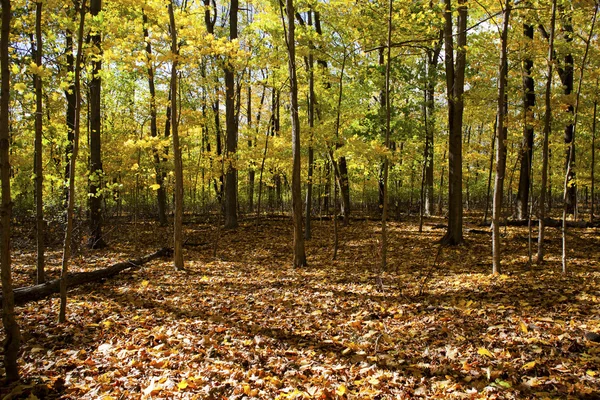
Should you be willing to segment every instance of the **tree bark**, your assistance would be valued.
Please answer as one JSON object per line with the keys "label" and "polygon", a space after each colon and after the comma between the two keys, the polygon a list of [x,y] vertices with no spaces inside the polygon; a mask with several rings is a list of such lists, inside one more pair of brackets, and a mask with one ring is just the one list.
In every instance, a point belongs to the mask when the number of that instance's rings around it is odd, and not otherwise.
{"label": "tree bark", "polygon": [[12,204],[10,182],[9,132],[10,77],[9,58],[10,25],[12,13],[10,0],[2,0],[2,18],[0,36],[0,75],[1,79],[0,96],[0,172],[2,192],[0,214],[1,231],[0,250],[0,267],[2,286],[2,291],[6,300],[2,303],[2,320],[5,334],[4,347],[4,365],[7,382],[19,381],[19,371],[17,361],[21,338],[20,330],[15,317],[13,289],[11,271],[11,220]]}
{"label": "tree bark", "polygon": [[[90,95],[90,167],[89,190],[90,234],[88,246],[93,249],[104,248],[106,245],[102,235],[103,216],[102,211],[102,192],[103,170],[101,152],[101,78],[100,74],[102,65],[102,49],[101,36],[100,32],[96,32],[91,35],[91,42],[95,53],[91,56],[92,60],[92,76],[89,87]],[[102,6],[102,0],[91,0],[90,5],[90,12],[92,17],[96,16],[101,12]]]}
{"label": "tree bark", "polygon": [[503,28],[501,36],[501,53],[498,80],[498,89],[497,124],[498,130],[496,150],[496,171],[493,204],[492,225],[492,248],[493,274],[501,274],[500,242],[500,235],[499,224],[501,216],[503,197],[503,192],[506,164],[506,149],[507,129],[505,120],[508,115],[508,97],[506,90],[508,75],[507,42],[510,15],[512,7],[510,0],[507,0],[505,6],[503,14],[504,14]]}
{"label": "tree bark", "polygon": [[547,71],[545,99],[545,112],[543,133],[542,158],[542,169],[539,214],[538,245],[538,249],[536,262],[540,265],[543,261],[544,253],[544,242],[546,207],[546,195],[548,176],[549,142],[549,137],[551,129],[552,118],[551,97],[552,80],[554,57],[554,42],[555,32],[556,10],[556,0],[552,0],[552,12],[549,39],[549,44],[547,60]]}
{"label": "tree bark", "polygon": [[[234,160],[237,149],[237,143],[238,125],[236,120],[235,103],[235,94],[234,67],[231,60],[227,60],[225,66],[226,106],[226,143],[227,169],[225,183],[225,228],[229,229],[238,227],[237,210],[237,174]],[[231,0],[230,5],[230,40],[237,39],[238,34],[237,30],[238,0]]]}
{"label": "tree bark", "polygon": [[[35,153],[34,157],[35,191],[36,215],[36,240],[37,244],[36,271],[36,283],[40,284],[45,281],[45,262],[44,258],[45,246],[45,226],[43,204],[43,149],[42,145],[43,127],[43,107],[42,78],[40,73],[34,75],[34,81],[36,101],[35,128]],[[36,11],[35,34],[36,38],[35,53],[35,62],[39,69],[42,67],[42,59],[43,49],[41,24],[42,16],[42,1],[36,2]]]}
{"label": "tree bark", "polygon": [[69,161],[68,200],[67,201],[65,237],[63,247],[63,254],[61,270],[60,287],[60,306],[58,319],[59,323],[64,323],[66,319],[67,289],[68,285],[68,269],[70,261],[72,248],[72,243],[75,197],[75,186],[76,164],[79,148],[81,101],[81,92],[80,83],[84,28],[85,20],[85,6],[86,0],[82,0],[79,6],[80,19],[77,37],[77,50],[74,68],[74,84],[73,88],[75,97],[74,112],[74,119],[72,147],[72,151]]}
{"label": "tree bark", "polygon": [[444,34],[445,48],[445,59],[447,86],[449,139],[448,152],[449,177],[448,182],[449,187],[448,200],[448,229],[441,242],[448,245],[457,245],[463,241],[462,173],[462,128],[464,104],[463,98],[466,63],[467,13],[467,5],[466,0],[459,0],[457,34],[456,64],[454,64],[454,50],[452,26],[451,0],[445,0],[446,5]]}
{"label": "tree bark", "polygon": [[[150,133],[153,138],[158,138],[157,115],[156,98],[156,94],[154,76],[154,68],[152,58],[152,47],[149,39],[148,18],[143,10],[142,16],[143,20],[143,33],[146,46],[146,53],[147,69],[150,98]],[[166,193],[164,185],[164,173],[158,149],[154,145],[153,152],[156,180],[156,184],[158,185],[157,194],[158,220],[161,226],[167,226],[166,203]]]}
{"label": "tree bark", "polygon": [[424,185],[424,207],[423,211],[426,216],[433,215],[434,197],[434,140],[435,118],[435,90],[437,78],[437,67],[439,55],[441,51],[442,40],[438,40],[434,48],[428,48],[426,54],[426,70],[425,104],[424,111],[426,119],[425,130],[425,141],[424,158],[425,162]]}
{"label": "tree bark", "polygon": [[[311,224],[313,183],[314,153],[313,145],[315,106],[314,77],[314,57],[313,55],[314,47],[311,42],[309,53],[307,60],[309,92],[308,95],[308,119],[310,135],[308,150],[308,178],[306,194],[305,209],[305,240],[311,240]],[[308,25],[312,27],[312,10],[308,10]]]}
{"label": "tree bark", "polygon": [[286,7],[288,27],[287,32],[288,66],[290,82],[290,109],[292,128],[292,148],[293,160],[292,183],[292,202],[294,231],[293,244],[293,267],[302,267],[307,265],[302,227],[303,222],[302,213],[301,182],[300,127],[298,111],[299,110],[298,99],[298,88],[296,71],[295,30],[295,17],[293,0],[286,0]]}
{"label": "tree bark", "polygon": [[[386,50],[387,56],[385,66],[385,114],[386,118],[385,133],[385,150],[390,151],[391,121],[390,81],[391,63],[391,46],[392,28],[393,0],[389,0],[389,5],[387,27],[387,37]],[[381,223],[382,227],[381,259],[380,268],[377,278],[378,289],[383,291],[382,273],[386,271],[387,267],[387,246],[388,242],[387,233],[387,221],[389,204],[388,199],[388,184],[389,160],[387,154],[384,156],[383,169],[383,206]]]}
{"label": "tree bark", "polygon": [[583,57],[581,65],[575,102],[574,111],[574,118],[572,128],[572,138],[568,154],[567,167],[564,181],[563,192],[563,204],[562,227],[562,273],[566,275],[567,269],[567,228],[566,219],[569,207],[568,197],[571,195],[570,190],[573,185],[570,181],[574,162],[575,152],[575,136],[579,113],[580,98],[582,87],[586,63],[590,45],[593,35],[598,9],[598,4],[595,4],[593,17],[588,37],[586,41],[585,51]]}
{"label": "tree bark", "polygon": [[171,0],[168,5],[169,19],[169,24],[171,36],[171,51],[173,59],[172,63],[170,88],[171,94],[171,126],[173,146],[175,181],[175,203],[174,207],[175,211],[174,224],[174,266],[176,270],[184,270],[183,249],[183,198],[184,194],[183,181],[183,172],[182,157],[179,138],[178,129],[177,94],[177,72],[179,52],[177,38],[177,28],[175,21],[173,5],[173,1]]}
{"label": "tree bark", "polygon": [[[530,176],[532,160],[532,152],[534,140],[534,129],[533,125],[534,119],[533,109],[536,103],[535,84],[532,74],[533,70],[533,61],[531,55],[527,54],[523,62],[523,107],[524,117],[523,136],[520,154],[520,169],[518,189],[516,203],[516,215],[517,219],[524,219],[528,218],[529,189],[531,177]],[[534,27],[525,23],[523,27],[524,36],[527,38],[526,43],[531,47],[534,36]]]}

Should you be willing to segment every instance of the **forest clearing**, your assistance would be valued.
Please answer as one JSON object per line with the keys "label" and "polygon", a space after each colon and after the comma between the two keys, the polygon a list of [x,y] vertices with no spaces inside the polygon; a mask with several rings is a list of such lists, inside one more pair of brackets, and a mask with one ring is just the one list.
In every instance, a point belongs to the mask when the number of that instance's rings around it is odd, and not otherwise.
{"label": "forest clearing", "polygon": [[[333,221],[314,221],[314,237],[307,245],[308,268],[292,268],[289,261],[291,229],[288,218],[263,220],[257,229],[253,220],[243,221],[238,229],[222,232],[216,259],[213,255],[216,230],[207,224],[186,224],[186,235],[194,245],[185,247],[186,271],[174,271],[171,260],[159,259],[108,280],[79,287],[69,292],[68,324],[56,324],[58,301],[56,297],[16,307],[23,335],[21,368],[23,382],[12,391],[22,390],[26,399],[31,392],[39,398],[93,399],[146,398],[280,399],[493,398],[563,398],[594,399],[600,395],[600,345],[584,339],[584,333],[599,330],[600,247],[594,229],[572,230],[571,271],[566,277],[560,273],[560,230],[549,228],[547,260],[543,268],[527,269],[527,228],[506,228],[506,275],[490,276],[490,234],[466,233],[464,245],[444,248],[433,268],[444,219],[431,219],[420,234],[415,217],[390,223],[389,269],[383,274],[384,292],[378,291],[376,283],[380,227],[376,221],[355,221],[340,230],[340,248],[336,261],[332,261]],[[72,265],[78,271],[95,269],[157,249],[169,239],[168,228],[158,228],[156,223],[140,222],[138,245],[131,239],[132,223],[112,226],[107,237],[111,250],[82,250]],[[15,286],[31,284],[35,257],[31,243],[15,250]],[[49,248],[48,275],[59,276],[60,250]],[[468,225],[478,225],[472,217]]]}

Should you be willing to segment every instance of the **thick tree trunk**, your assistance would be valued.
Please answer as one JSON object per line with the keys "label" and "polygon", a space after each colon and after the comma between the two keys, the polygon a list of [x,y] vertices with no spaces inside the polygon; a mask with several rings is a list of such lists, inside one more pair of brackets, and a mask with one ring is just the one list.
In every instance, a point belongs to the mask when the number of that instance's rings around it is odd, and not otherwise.
{"label": "thick tree trunk", "polygon": [[11,208],[12,204],[10,182],[9,135],[9,120],[10,88],[9,47],[11,18],[12,14],[10,0],[2,0],[2,18],[0,36],[0,76],[1,80],[0,95],[0,173],[2,194],[1,199],[0,217],[1,229],[0,252],[0,272],[3,292],[5,299],[2,305],[2,319],[4,331],[4,365],[7,382],[19,381],[19,371],[17,362],[21,339],[20,330],[15,317],[14,300],[11,271]]}
{"label": "thick tree trunk", "polygon": [[454,50],[452,24],[452,6],[450,0],[446,0],[444,38],[448,104],[448,113],[449,141],[448,152],[449,178],[448,183],[449,187],[448,200],[448,229],[441,242],[448,245],[457,245],[463,241],[462,227],[463,223],[462,187],[462,128],[464,104],[463,97],[466,63],[467,13],[466,0],[459,0],[458,15],[456,53],[456,64],[454,64]]}
{"label": "thick tree trunk", "polygon": [[538,249],[536,262],[540,265],[543,261],[544,253],[544,238],[545,228],[546,206],[546,192],[548,177],[549,145],[549,137],[551,129],[552,116],[551,99],[552,78],[554,58],[554,42],[556,14],[556,0],[552,0],[552,7],[551,26],[550,28],[548,54],[547,59],[547,76],[545,98],[545,112],[543,133],[542,158],[542,169],[539,214],[538,245]]}
{"label": "thick tree trunk", "polygon": [[[237,174],[234,162],[237,149],[237,140],[238,126],[236,118],[235,105],[235,88],[233,64],[227,60],[225,69],[226,101],[226,143],[227,169],[225,183],[225,228],[235,228],[238,226],[237,211]],[[237,28],[238,0],[231,0],[230,5],[230,40],[237,39]]]}
{"label": "thick tree trunk", "polygon": [[496,150],[496,172],[494,190],[492,222],[492,250],[493,274],[501,274],[500,239],[500,233],[499,224],[501,216],[503,197],[503,193],[506,164],[506,149],[507,129],[505,120],[508,115],[508,96],[506,90],[508,76],[507,41],[510,15],[512,7],[510,0],[507,0],[505,5],[504,14],[503,28],[501,36],[501,53],[498,80],[498,91],[497,122],[498,130]]}
{"label": "thick tree trunk", "polygon": [[[36,102],[35,127],[35,152],[34,159],[36,218],[36,237],[37,247],[36,268],[37,272],[36,277],[36,283],[40,284],[45,281],[44,260],[45,245],[44,241],[45,237],[45,226],[43,206],[43,163],[42,150],[43,123],[42,78],[40,74],[35,74],[34,79]],[[38,67],[42,67],[42,55],[43,51],[41,21],[42,17],[42,1],[36,2],[36,11],[35,34],[36,38],[35,53],[35,62]]]}
{"label": "thick tree trunk", "polygon": [[[108,267],[86,272],[71,273],[68,275],[69,281],[69,287],[73,287],[95,282],[112,277],[125,270],[138,267],[155,259],[167,256],[171,254],[172,250],[167,248],[162,248],[155,252],[139,258],[125,261],[114,264]],[[60,278],[32,286],[14,289],[14,302],[18,305],[22,305],[29,302],[43,299],[53,294],[59,293],[60,289]],[[5,299],[0,295],[0,303]]]}
{"label": "thick tree trunk", "polygon": [[[516,204],[516,215],[517,219],[526,219],[528,216],[528,210],[530,179],[531,166],[532,160],[532,152],[534,140],[534,129],[533,125],[534,119],[533,110],[536,100],[534,80],[532,76],[533,68],[533,59],[528,53],[523,62],[523,107],[524,117],[523,136],[520,154],[520,169],[519,180]],[[523,26],[524,35],[531,47],[534,37],[534,27],[525,23]]]}
{"label": "thick tree trunk", "polygon": [[294,232],[293,239],[293,267],[301,267],[307,265],[302,228],[303,221],[302,214],[301,182],[300,127],[298,111],[299,111],[298,98],[298,88],[296,71],[295,30],[295,24],[294,20],[295,14],[293,0],[286,0],[286,8],[288,24],[287,29],[288,64],[290,87],[290,109],[292,128],[292,148],[293,160],[292,183],[292,201]]}
{"label": "thick tree trunk", "polygon": [[177,38],[177,28],[175,21],[173,5],[173,1],[171,0],[168,5],[171,39],[171,51],[173,58],[171,70],[171,80],[170,84],[171,98],[171,126],[173,146],[175,181],[175,200],[174,209],[175,213],[174,222],[174,265],[176,270],[184,270],[183,249],[183,198],[184,194],[183,181],[183,170],[181,150],[178,131],[177,90],[177,72],[179,52]]}
{"label": "thick tree trunk", "polygon": [[[151,43],[149,39],[148,18],[143,11],[143,33],[146,44],[147,68],[148,80],[150,96],[150,131],[153,138],[158,138],[156,94],[154,76],[154,68],[152,58],[152,50]],[[156,184],[158,185],[157,194],[158,220],[161,226],[167,226],[166,203],[166,196],[164,184],[164,173],[159,152],[157,148],[153,146],[153,153],[156,178]]]}
{"label": "thick tree trunk", "polygon": [[[101,34],[98,31],[91,36],[91,42],[95,53],[92,59],[92,76],[89,87],[90,93],[90,166],[89,193],[90,231],[88,246],[93,249],[104,248],[106,244],[102,236],[103,215],[102,212],[102,190],[103,172],[101,152],[101,78],[100,74],[102,65],[101,57],[102,53]],[[97,16],[100,12],[102,8],[102,0],[91,0],[90,5],[90,12],[92,17]]]}

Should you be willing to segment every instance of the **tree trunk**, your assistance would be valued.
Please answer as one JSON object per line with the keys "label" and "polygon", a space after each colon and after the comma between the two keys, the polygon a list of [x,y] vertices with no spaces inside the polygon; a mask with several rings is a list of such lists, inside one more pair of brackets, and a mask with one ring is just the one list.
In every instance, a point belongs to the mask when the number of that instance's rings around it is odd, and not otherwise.
{"label": "tree trunk", "polygon": [[[227,60],[225,66],[226,106],[226,145],[227,169],[225,183],[225,228],[229,229],[238,227],[237,210],[237,175],[234,160],[237,149],[237,142],[238,126],[235,113],[235,86],[233,65],[231,61]],[[238,4],[238,0],[231,0],[230,5],[230,40],[236,39],[238,35],[237,28]]]}
{"label": "tree trunk", "polygon": [[[595,194],[595,150],[596,146],[595,142],[596,136],[597,110],[597,106],[598,100],[596,97],[594,100],[593,112],[592,129],[591,163],[590,173],[591,181],[591,194],[590,215],[589,219],[591,223],[594,221]],[[596,92],[598,88],[598,77],[596,83]]]}
{"label": "tree trunk", "polygon": [[[67,101],[66,110],[65,121],[67,132],[67,143],[65,147],[65,173],[64,178],[65,182],[69,182],[70,168],[70,160],[72,155],[73,147],[74,132],[76,104],[76,99],[74,83],[74,79],[72,78],[67,89],[65,91],[66,103]],[[65,36],[66,70],[70,77],[74,74],[75,66],[75,62],[73,54],[73,33],[69,30],[67,30]],[[64,207],[67,208],[69,193],[68,183],[64,187]]]}
{"label": "tree trunk", "polygon": [[[102,212],[102,191],[103,171],[101,153],[101,76],[100,76],[102,64],[101,58],[102,54],[101,34],[97,32],[91,35],[91,42],[95,53],[92,57],[92,76],[89,87],[90,95],[90,167],[89,190],[90,230],[90,237],[88,242],[88,246],[93,249],[104,248],[106,244],[102,236],[103,215]],[[97,16],[100,12],[102,8],[102,0],[91,0],[90,5],[90,12],[92,17]]]}
{"label": "tree trunk", "polygon": [[503,28],[501,36],[501,53],[498,80],[498,90],[497,123],[498,130],[496,150],[496,172],[494,190],[492,221],[492,250],[493,274],[501,274],[500,239],[499,225],[502,209],[504,180],[506,167],[506,151],[507,129],[505,120],[508,115],[508,97],[506,90],[508,75],[507,42],[510,15],[512,7],[510,0],[507,0],[505,5],[504,12]]}
{"label": "tree trunk", "polygon": [[425,102],[424,113],[426,118],[425,131],[425,141],[424,158],[425,162],[424,185],[424,207],[423,211],[426,216],[433,215],[434,195],[434,140],[435,118],[435,90],[437,78],[437,67],[439,54],[441,50],[442,40],[439,40],[433,49],[427,49],[426,56],[427,69],[426,76],[427,78],[425,90]]}
{"label": "tree trunk", "polygon": [[[391,57],[392,18],[393,12],[393,0],[389,0],[387,35],[387,41],[386,48],[387,56],[385,66],[385,114],[386,118],[385,133],[385,150],[390,151],[391,118],[390,83]],[[382,239],[381,248],[381,258],[380,269],[377,278],[377,282],[379,290],[383,290],[382,273],[386,271],[387,267],[387,245],[388,241],[387,234],[387,221],[389,204],[388,203],[388,184],[389,160],[387,154],[384,156],[383,171],[383,206],[381,224]]]}
{"label": "tree trunk", "polygon": [[585,51],[583,57],[579,77],[574,109],[574,119],[572,127],[572,135],[569,152],[569,157],[567,161],[567,167],[564,181],[563,192],[563,204],[562,227],[562,273],[566,275],[567,269],[567,223],[566,219],[569,207],[568,197],[571,195],[570,190],[573,185],[570,181],[574,162],[575,152],[575,135],[579,113],[580,97],[582,88],[583,80],[587,58],[591,41],[593,37],[593,31],[595,26],[598,7],[597,3],[594,8],[594,12],[589,34],[586,43]]}
{"label": "tree trunk", "polygon": [[295,48],[295,16],[293,0],[286,0],[286,8],[288,23],[287,35],[288,63],[290,88],[290,109],[292,128],[292,148],[293,160],[292,183],[292,202],[294,231],[293,240],[293,267],[301,267],[307,265],[302,228],[303,221],[302,214],[301,183],[301,174],[300,133],[298,95],[298,91],[296,71]]}
{"label": "tree trunk", "polygon": [[[315,103],[314,80],[314,73],[313,69],[314,65],[314,60],[313,56],[314,46],[311,45],[309,54],[307,58],[308,64],[307,66],[308,70],[309,89],[308,100],[308,119],[310,135],[308,150],[308,178],[306,194],[305,209],[305,240],[311,240],[311,225],[312,203],[314,156],[314,151],[313,146]],[[308,22],[309,26],[312,26],[312,10],[308,10]]]}
{"label": "tree trunk", "polygon": [[74,113],[74,120],[72,148],[72,153],[69,159],[68,199],[67,202],[66,219],[67,219],[63,249],[63,254],[60,283],[60,306],[58,320],[60,324],[66,322],[66,311],[68,279],[68,269],[70,261],[72,248],[72,243],[75,197],[75,186],[76,164],[79,147],[81,103],[81,89],[80,85],[81,65],[83,46],[83,41],[85,18],[85,6],[86,0],[83,0],[79,6],[80,20],[77,38],[77,50],[74,68],[74,92],[75,96]]}
{"label": "tree trunk", "polygon": [[547,76],[545,98],[545,112],[543,134],[544,135],[542,149],[542,169],[539,214],[538,245],[537,264],[542,264],[544,255],[544,239],[545,227],[544,220],[546,216],[546,192],[548,177],[549,144],[548,143],[551,130],[552,115],[551,100],[552,79],[554,58],[554,42],[556,14],[556,0],[552,0],[552,11],[548,53],[547,60]]}
{"label": "tree trunk", "polygon": [[179,52],[177,38],[177,28],[175,21],[173,6],[173,1],[171,0],[168,5],[171,39],[171,51],[173,59],[172,63],[170,88],[171,94],[171,126],[173,146],[175,181],[175,199],[174,210],[175,214],[174,221],[174,265],[176,270],[184,270],[183,249],[183,198],[184,194],[183,181],[183,172],[182,157],[179,139],[178,128],[177,95],[177,72]]}
{"label": "tree trunk", "polygon": [[0,253],[0,268],[3,294],[5,300],[2,305],[2,320],[5,334],[4,345],[4,365],[7,382],[19,381],[19,371],[17,361],[21,338],[20,330],[15,317],[14,300],[11,271],[11,207],[12,203],[10,181],[9,136],[10,76],[9,59],[10,26],[12,13],[10,0],[2,0],[2,20],[0,36],[0,72],[1,76],[0,99],[0,171],[2,195],[0,213],[1,230]]}
{"label": "tree trunk", "polygon": [[[528,218],[528,207],[529,197],[530,175],[532,160],[532,152],[534,140],[534,129],[533,125],[534,119],[533,109],[536,103],[535,86],[534,80],[532,76],[533,66],[533,61],[531,55],[527,54],[523,62],[523,107],[524,119],[523,136],[520,154],[520,169],[519,180],[516,204],[516,219],[524,219]],[[534,25],[523,24],[523,32],[529,43],[532,43],[534,36]]]}
{"label": "tree trunk", "polygon": [[[146,43],[147,69],[150,98],[150,131],[153,138],[158,138],[157,118],[156,95],[154,77],[154,68],[152,60],[152,48],[149,38],[148,19],[144,11],[143,14],[143,31],[144,39]],[[166,203],[166,196],[164,184],[164,173],[158,149],[153,146],[153,153],[156,178],[156,184],[159,185],[157,192],[158,219],[161,226],[167,226]]]}
{"label": "tree trunk", "polygon": [[[569,171],[566,201],[568,214],[575,214],[576,208],[576,198],[577,188],[575,182],[575,167],[574,124],[573,124],[574,110],[573,104],[569,101],[567,105],[567,111],[571,120],[564,128],[564,142],[566,146],[565,163],[565,170]],[[558,66],[559,75],[563,88],[563,94],[567,97],[572,94],[574,86],[574,60],[571,52],[571,48],[573,40],[573,27],[570,15],[564,15],[568,13],[561,9],[561,19],[563,23],[563,28],[565,45],[568,50],[564,57],[563,64]]]}
{"label": "tree trunk", "polygon": [[[36,103],[35,126],[35,152],[34,159],[36,218],[36,231],[37,251],[36,264],[37,268],[36,283],[40,284],[45,281],[44,260],[45,245],[44,241],[45,231],[45,226],[43,206],[43,166],[42,147],[43,125],[42,78],[40,74],[34,74],[34,80]],[[42,1],[36,2],[36,11],[35,34],[36,38],[35,53],[35,62],[38,67],[42,67],[42,55],[43,51],[41,21],[42,17]]]}
{"label": "tree trunk", "polygon": [[463,221],[462,190],[462,128],[464,104],[463,96],[466,64],[467,8],[466,0],[459,0],[457,34],[456,64],[454,64],[454,50],[452,26],[451,0],[446,0],[444,37],[445,41],[445,58],[447,85],[449,141],[448,151],[449,173],[448,185],[449,190],[448,197],[448,229],[441,242],[448,245],[457,245],[463,241],[463,233],[462,229]]}

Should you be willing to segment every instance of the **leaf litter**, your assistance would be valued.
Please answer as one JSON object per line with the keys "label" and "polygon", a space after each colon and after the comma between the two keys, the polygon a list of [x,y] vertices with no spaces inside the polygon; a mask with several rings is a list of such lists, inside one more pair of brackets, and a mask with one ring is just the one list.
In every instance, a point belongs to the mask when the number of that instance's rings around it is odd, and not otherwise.
{"label": "leaf litter", "polygon": [[[123,273],[112,279],[73,289],[68,300],[68,324],[56,324],[57,297],[16,308],[23,335],[21,366],[23,383],[1,391],[3,398],[119,399],[124,398],[272,399],[501,398],[598,398],[600,394],[600,345],[584,340],[584,332],[600,330],[600,278],[598,240],[594,229],[572,231],[571,271],[565,277],[560,273],[559,232],[550,228],[547,260],[543,267],[526,268],[527,245],[525,228],[508,228],[503,251],[505,275],[491,276],[490,236],[466,233],[466,244],[443,249],[435,268],[431,268],[441,233],[432,222],[419,234],[413,221],[390,223],[389,269],[383,273],[384,292],[377,292],[379,224],[372,221],[356,221],[341,230],[339,258],[331,262],[332,230],[330,222],[315,222],[307,250],[309,268],[291,269],[291,230],[286,221],[263,221],[259,229],[248,223],[233,231],[222,231],[216,260],[211,245],[186,247],[186,272],[175,272],[169,260],[156,260],[135,271]],[[130,242],[131,225],[115,231],[111,250],[83,254],[75,260],[75,271],[105,267],[115,261],[156,250],[169,236],[168,230],[148,223],[139,225],[139,236],[148,239],[144,246]],[[16,286],[31,284],[33,252],[17,251],[14,264]],[[186,235],[211,243],[210,229],[188,225]],[[49,275],[57,274],[59,251],[49,253]]]}

